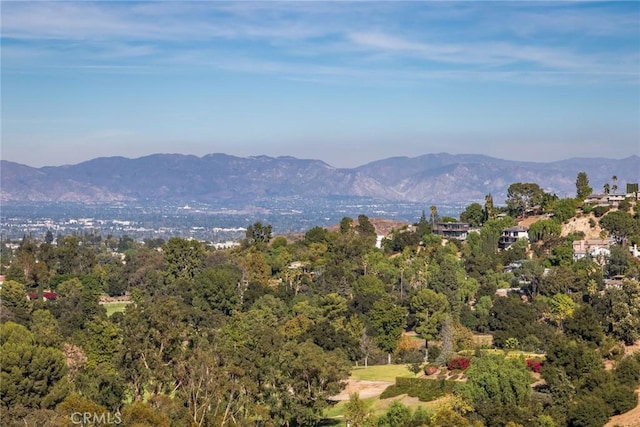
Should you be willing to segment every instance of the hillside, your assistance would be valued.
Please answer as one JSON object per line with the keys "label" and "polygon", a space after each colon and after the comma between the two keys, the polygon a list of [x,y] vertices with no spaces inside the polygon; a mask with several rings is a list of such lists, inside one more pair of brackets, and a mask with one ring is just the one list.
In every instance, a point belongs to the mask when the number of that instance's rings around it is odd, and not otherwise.
{"label": "hillside", "polygon": [[[572,217],[567,223],[562,224],[562,236],[566,236],[575,233],[584,233],[585,239],[599,239],[602,229],[599,224],[599,218],[597,218],[592,214],[589,215]],[[518,222],[519,225],[530,227],[534,223],[540,220],[548,218],[544,215],[537,216],[528,217]],[[589,222],[592,218],[596,222],[596,227],[591,227]]]}
{"label": "hillside", "polygon": [[483,200],[485,195],[491,193],[499,205],[505,199],[508,186],[516,182],[536,182],[546,191],[565,197],[575,193],[575,180],[579,171],[586,171],[596,192],[615,174],[621,189],[628,183],[640,182],[640,157],[632,156],[624,159],[578,158],[546,163],[511,161],[479,155],[455,155],[440,153],[411,158],[399,157],[384,159],[354,168],[336,168],[320,160],[261,156],[243,158],[221,154],[212,154],[201,157],[177,154],[157,154],[134,159],[119,157],[99,158],[73,165],[36,168],[4,160],[0,164],[1,189],[0,199],[3,203],[18,202],[62,202],[99,203],[161,201],[178,203],[261,200],[267,198],[297,198],[364,197],[383,200],[446,204],[462,204]]}

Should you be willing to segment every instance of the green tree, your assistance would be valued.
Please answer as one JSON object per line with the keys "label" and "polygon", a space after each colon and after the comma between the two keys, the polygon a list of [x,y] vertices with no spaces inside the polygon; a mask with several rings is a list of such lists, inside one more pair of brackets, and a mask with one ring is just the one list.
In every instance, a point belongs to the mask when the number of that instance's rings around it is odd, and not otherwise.
{"label": "green tree", "polygon": [[271,240],[272,234],[272,225],[264,225],[260,222],[256,222],[248,227],[245,234],[245,241],[246,245],[251,246],[258,244],[267,244]]}
{"label": "green tree", "polygon": [[356,230],[361,234],[367,236],[376,236],[376,231],[374,226],[366,215],[362,214],[358,216],[358,224]]}
{"label": "green tree", "polygon": [[90,273],[97,263],[95,253],[90,246],[82,245],[78,236],[72,235],[58,238],[57,247],[57,269],[59,274],[73,274],[78,275]]}
{"label": "green tree", "polygon": [[610,248],[610,254],[607,260],[607,263],[605,267],[605,270],[609,276],[623,275],[627,272],[629,268],[632,263],[632,257],[628,250],[624,247],[620,245],[612,245]]}
{"label": "green tree", "polygon": [[396,400],[394,400],[385,414],[379,418],[377,425],[379,427],[400,427],[409,426],[412,418],[411,409],[405,405]]}
{"label": "green tree", "polygon": [[135,400],[140,400],[145,393],[160,394],[173,390],[173,369],[185,342],[189,340],[190,332],[188,311],[178,297],[170,296],[160,296],[151,301],[142,303],[128,309],[125,314],[120,326],[122,333],[122,348],[118,358],[118,368],[125,381],[129,386],[131,394]]}
{"label": "green tree", "polygon": [[640,337],[640,281],[627,279],[623,280],[622,288],[608,288],[603,295],[597,298],[594,305],[596,309],[605,320],[605,331],[611,334],[616,338],[623,341],[629,346]]}
{"label": "green tree", "polygon": [[472,404],[478,414],[493,425],[497,422],[519,421],[518,417],[530,404],[532,391],[530,386],[531,376],[522,360],[510,358],[495,354],[483,353],[478,357],[474,357],[470,367],[466,372],[468,380],[462,389],[462,394],[465,399]]}
{"label": "green tree", "polygon": [[561,226],[558,222],[551,219],[544,219],[534,222],[529,228],[529,235],[532,241],[535,242],[545,240],[551,237],[556,237],[560,236],[561,232]]}
{"label": "green tree", "polygon": [[576,179],[576,198],[581,201],[585,199],[592,194],[593,189],[589,185],[589,180],[586,172],[579,172]]}
{"label": "green tree", "polygon": [[425,341],[425,360],[428,360],[428,342],[435,339],[437,337],[441,327],[447,316],[449,305],[448,301],[445,295],[436,292],[430,289],[423,288],[416,293],[411,300],[411,310],[415,314],[417,322],[416,331]]}
{"label": "green tree", "polygon": [[560,294],[555,294],[555,295],[549,299],[549,311],[553,320],[563,329],[565,319],[569,318],[573,316],[575,310],[576,304],[571,297],[565,294]]}
{"label": "green tree", "polygon": [[62,344],[63,340],[57,320],[54,317],[49,310],[39,309],[33,312],[30,329],[34,336],[37,344],[47,347],[51,347],[60,348]]}
{"label": "green tree", "polygon": [[569,337],[580,339],[587,343],[591,346],[596,347],[600,346],[604,337],[604,334],[601,322],[591,305],[583,304],[575,310],[573,316],[565,320],[564,327],[564,333]]}
{"label": "green tree", "polygon": [[559,223],[562,223],[570,219],[575,216],[577,207],[576,199],[566,198],[556,201],[553,205],[553,211],[554,213],[553,220]]}
{"label": "green tree", "polygon": [[460,214],[460,221],[469,223],[473,227],[479,227],[484,221],[484,214],[482,206],[478,203],[472,203],[466,207],[465,211]]}
{"label": "green tree", "polygon": [[230,315],[232,311],[240,308],[241,300],[241,289],[239,286],[242,280],[242,274],[241,270],[234,266],[229,264],[225,264],[203,270],[194,278],[191,304],[196,308],[206,314],[213,310],[219,311],[225,315]]}
{"label": "green tree", "polygon": [[569,406],[568,424],[573,427],[603,427],[609,418],[607,405],[600,397],[592,395],[585,395],[580,397]]}
{"label": "green tree", "polygon": [[405,317],[406,313],[404,308],[396,305],[390,298],[382,298],[374,303],[368,315],[370,321],[376,333],[374,340],[380,349],[388,353],[388,363],[391,364],[391,354],[394,350],[405,326],[406,322]]}
{"label": "green tree", "polygon": [[369,416],[369,411],[368,411],[366,402],[365,402],[359,398],[359,393],[350,393],[349,400],[345,406],[345,417],[347,424],[353,427],[365,427],[367,424]]}
{"label": "green tree", "polygon": [[494,219],[495,217],[493,198],[491,194],[487,194],[485,197],[485,201],[484,210],[485,215],[484,220]]}
{"label": "green tree", "polygon": [[618,210],[610,212],[603,216],[600,221],[600,226],[606,230],[617,239],[623,243],[628,237],[639,233],[640,229],[640,224],[630,213]]}
{"label": "green tree", "polygon": [[283,373],[286,373],[285,382],[285,387],[292,391],[293,407],[294,411],[291,418],[296,421],[298,425],[309,425],[315,423],[320,416],[323,409],[328,405],[327,399],[338,393],[343,389],[350,370],[350,364],[341,351],[326,352],[311,342],[307,341],[301,344],[287,343],[280,354],[280,359]]}
{"label": "green tree", "polygon": [[430,219],[429,221],[433,230],[434,226],[439,222],[439,217],[437,208],[435,205],[431,205],[430,208]]}
{"label": "green tree", "polygon": [[157,408],[153,407],[150,403],[136,401],[122,409],[122,421],[125,426],[141,427],[143,426],[170,427],[170,422],[166,414],[159,412]]}
{"label": "green tree", "polygon": [[106,317],[106,312],[104,307],[99,304],[99,294],[95,290],[87,289],[78,278],[74,278],[61,283],[58,287],[58,298],[52,302],[50,309],[51,313],[56,317],[62,334],[66,337],[70,337],[77,331],[84,328],[85,323],[96,317]]}
{"label": "green tree", "polygon": [[59,349],[37,345],[33,334],[23,326],[13,322],[6,322],[0,325],[0,401],[5,408],[21,405],[30,408],[52,408],[65,397],[68,392],[68,384],[65,377],[66,371],[64,356]]}
{"label": "green tree", "polygon": [[623,358],[616,367],[614,373],[616,379],[618,383],[635,388],[640,384],[640,361],[640,357],[635,357],[630,355]]}
{"label": "green tree", "polygon": [[27,294],[24,285],[13,280],[6,280],[0,290],[0,305],[3,312],[3,316],[16,322],[26,326],[29,320],[32,307],[27,297]]}
{"label": "green tree", "polygon": [[514,183],[509,186],[507,192],[507,207],[510,213],[516,216],[524,216],[529,208],[530,209],[537,205],[541,205],[544,193],[537,183]]}
{"label": "green tree", "polygon": [[174,281],[179,278],[190,280],[197,274],[202,267],[205,255],[204,247],[201,243],[195,240],[189,240],[176,237],[172,237],[163,247],[163,253],[165,270],[165,274],[169,282]]}
{"label": "green tree", "polygon": [[353,219],[349,217],[343,217],[341,221],[340,222],[340,227],[339,229],[341,234],[348,234],[351,230],[353,226]]}

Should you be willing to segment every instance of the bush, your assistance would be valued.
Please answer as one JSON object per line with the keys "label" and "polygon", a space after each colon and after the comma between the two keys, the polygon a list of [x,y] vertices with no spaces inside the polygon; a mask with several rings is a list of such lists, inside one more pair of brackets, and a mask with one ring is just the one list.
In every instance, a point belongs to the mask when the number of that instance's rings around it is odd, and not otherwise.
{"label": "bush", "polygon": [[455,370],[459,370],[463,371],[467,369],[470,365],[471,361],[469,358],[463,357],[457,357],[452,359],[447,363],[447,367],[449,371]]}
{"label": "bush", "polygon": [[533,372],[538,373],[540,372],[543,362],[541,359],[527,359],[526,362],[526,367]]}
{"label": "bush", "polygon": [[593,208],[593,214],[597,217],[601,217],[610,210],[610,207],[608,206],[597,206]]}
{"label": "bush", "polygon": [[428,365],[424,366],[424,371],[426,375],[431,375],[435,374],[438,370],[439,369],[437,366],[431,365]]}
{"label": "bush", "polygon": [[627,199],[625,199],[618,204],[618,209],[624,211],[629,212],[631,205],[630,201]]}
{"label": "bush", "polygon": [[439,346],[435,345],[430,345],[428,351],[428,362],[432,363],[436,361],[436,359],[440,356],[441,352],[441,350]]}

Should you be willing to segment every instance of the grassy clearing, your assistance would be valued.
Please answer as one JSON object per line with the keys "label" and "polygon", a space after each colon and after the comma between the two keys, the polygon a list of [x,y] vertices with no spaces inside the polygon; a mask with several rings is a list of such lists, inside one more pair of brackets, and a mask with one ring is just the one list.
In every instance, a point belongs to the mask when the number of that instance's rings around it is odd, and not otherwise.
{"label": "grassy clearing", "polygon": [[406,365],[374,365],[376,366],[362,367],[352,367],[351,378],[362,380],[395,382],[395,377],[406,377],[413,378],[416,376],[411,372],[409,371]]}
{"label": "grassy clearing", "polygon": [[[366,367],[352,367],[351,379],[370,381],[383,381],[395,383],[396,377],[411,378],[415,378],[415,375],[408,370],[406,365],[377,365]],[[398,400],[405,405],[409,407],[414,411],[417,407],[421,407],[425,408],[429,411],[435,411],[436,407],[445,398],[441,398],[431,402],[421,402],[416,398],[409,397],[406,394],[386,399],[381,399],[378,397],[374,397],[362,399],[366,404],[369,412],[375,416],[381,416],[386,412],[389,406],[394,400]],[[324,411],[324,421],[321,425],[336,427],[343,427],[347,425],[344,419],[345,407],[348,401],[340,401],[331,406]]]}
{"label": "grassy clearing", "polygon": [[[443,398],[430,402],[421,402],[415,398],[411,398],[403,395],[392,398],[382,400],[377,397],[362,399],[367,405],[368,412],[377,417],[384,415],[393,401],[398,400],[403,404],[411,408],[412,411],[415,411],[417,407],[422,407],[431,412],[435,412],[439,406],[447,398]],[[330,407],[324,413],[325,420],[331,420],[331,426],[340,427],[346,427],[346,422],[344,417],[347,401],[341,401]],[[324,425],[329,425],[329,423],[325,423]]]}
{"label": "grassy clearing", "polygon": [[[543,359],[547,356],[543,353],[538,353],[521,351],[515,350],[505,351],[501,349],[482,349],[481,351],[484,353],[488,353],[504,355],[508,358],[536,358]],[[464,350],[459,352],[459,354],[467,356],[473,356],[476,350]]]}
{"label": "grassy clearing", "polygon": [[106,310],[107,316],[109,317],[116,312],[124,312],[126,307],[129,303],[125,302],[114,302],[112,303],[107,303],[103,304]]}

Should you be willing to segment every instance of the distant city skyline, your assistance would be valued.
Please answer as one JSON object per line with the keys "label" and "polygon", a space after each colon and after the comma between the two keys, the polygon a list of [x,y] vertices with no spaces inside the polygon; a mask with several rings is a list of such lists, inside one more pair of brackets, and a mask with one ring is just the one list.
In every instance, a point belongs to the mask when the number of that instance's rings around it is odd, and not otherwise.
{"label": "distant city skyline", "polygon": [[483,154],[508,160],[551,161],[575,157],[623,158],[640,152],[640,3],[636,2],[272,2],[167,2],[3,2],[1,22],[2,158],[36,167],[78,163],[98,157],[121,156],[132,158],[158,153],[290,156],[319,159],[337,167],[352,167],[388,157],[421,155],[438,152]]}

